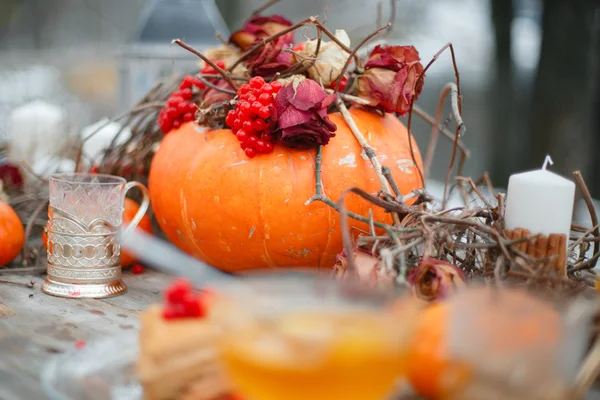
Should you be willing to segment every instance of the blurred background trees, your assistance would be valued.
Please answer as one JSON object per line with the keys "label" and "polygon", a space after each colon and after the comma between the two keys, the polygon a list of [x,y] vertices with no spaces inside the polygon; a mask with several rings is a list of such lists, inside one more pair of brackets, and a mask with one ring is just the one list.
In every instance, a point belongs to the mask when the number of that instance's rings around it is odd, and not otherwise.
{"label": "blurred background trees", "polygon": [[[396,0],[396,21],[388,40],[400,44],[415,44],[425,63],[448,41],[454,42],[463,92],[463,115],[468,128],[464,139],[473,154],[467,165],[466,173],[475,177],[488,170],[497,186],[505,186],[509,175],[517,171],[540,166],[546,154],[551,154],[555,162],[554,170],[566,176],[576,169],[582,170],[596,198],[600,197],[600,0],[430,0],[426,1]],[[63,95],[50,94],[45,97],[64,103],[78,102],[88,108],[86,113],[77,113],[72,125],[74,130],[101,117],[119,112],[129,100],[122,102],[124,58],[140,42],[139,31],[162,0],[0,0],[0,121],[13,105],[28,99],[15,95],[23,89],[10,86],[15,74],[36,65],[51,66],[57,70]],[[314,14],[324,18],[327,5],[327,26],[347,29],[354,43],[376,28],[378,1],[350,0],[283,0],[269,10],[295,20]],[[156,26],[155,44],[162,50],[156,56],[163,59],[161,74],[171,73],[180,61],[171,62],[169,57],[183,54],[180,49],[170,49],[168,36],[184,19],[185,10],[197,10],[201,2],[212,3],[207,0],[166,0],[170,7],[179,7],[181,14],[164,15],[164,21]],[[419,103],[433,114],[442,85],[454,78],[449,55],[445,53],[431,69]],[[260,1],[240,0],[215,0],[229,31],[236,29]],[[432,177],[442,180],[449,162],[450,143],[440,143],[434,163]],[[427,146],[430,128],[420,121],[413,127],[422,150]],[[390,0],[383,0],[382,5],[384,20],[390,15]],[[147,85],[134,75],[130,84]],[[34,89],[31,96],[40,96]],[[309,37],[312,32],[301,32]]]}

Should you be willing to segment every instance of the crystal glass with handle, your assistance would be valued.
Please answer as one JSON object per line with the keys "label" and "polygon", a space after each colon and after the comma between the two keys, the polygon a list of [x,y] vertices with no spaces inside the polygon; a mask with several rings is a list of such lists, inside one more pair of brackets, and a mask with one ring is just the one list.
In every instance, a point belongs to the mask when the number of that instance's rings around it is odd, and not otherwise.
{"label": "crystal glass with handle", "polygon": [[131,188],[138,187],[144,196],[138,212],[126,229],[134,229],[148,209],[149,203],[146,186],[138,182],[127,182],[124,178],[108,175],[81,173],[61,173],[52,175],[49,181],[49,220],[46,227],[48,242],[48,264],[46,280],[42,286],[42,291],[53,296],[76,298],[102,298],[114,296],[124,293],[127,289],[121,278],[121,229],[125,195]]}

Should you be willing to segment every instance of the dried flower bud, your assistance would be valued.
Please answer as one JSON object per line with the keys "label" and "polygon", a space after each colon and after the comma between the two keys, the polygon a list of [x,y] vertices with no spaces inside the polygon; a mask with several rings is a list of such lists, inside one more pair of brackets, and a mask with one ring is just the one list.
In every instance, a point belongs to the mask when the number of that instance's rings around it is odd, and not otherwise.
{"label": "dried flower bud", "polygon": [[[269,76],[282,71],[290,67],[293,62],[293,58],[292,53],[282,51],[292,46],[294,41],[294,32],[289,32],[266,44],[252,54],[246,61],[246,65],[251,74],[257,76]],[[235,44],[243,51],[250,49],[253,45],[268,37],[278,33],[292,25],[292,23],[281,16],[274,15],[269,17],[259,16],[253,17],[245,23],[244,28],[233,33],[230,38],[230,42]]]}
{"label": "dried flower bud", "polygon": [[418,52],[413,46],[377,46],[371,53],[365,66],[365,73],[358,78],[358,95],[370,101],[370,105],[391,113],[396,113],[403,116],[408,113],[412,99],[416,100],[422,89],[423,81],[417,87],[416,85],[423,71]]}
{"label": "dried flower bud", "polygon": [[332,94],[327,94],[321,86],[313,80],[297,78],[281,88],[275,99],[275,114],[272,119],[277,123],[273,136],[275,140],[290,148],[306,149],[315,148],[321,145],[326,145],[335,134],[337,127],[328,117],[327,110],[337,97]]}
{"label": "dried flower bud", "polygon": [[432,301],[442,299],[453,293],[456,289],[466,285],[464,273],[456,265],[440,260],[429,258],[424,258],[417,267],[409,272],[408,277],[408,281],[412,286],[414,294],[420,298],[428,301]]}
{"label": "dried flower bud", "polygon": [[[327,42],[323,40],[321,41],[318,54],[314,57],[317,49],[318,39],[306,41],[296,57],[297,61],[299,62],[306,58],[316,58],[315,62],[307,71],[310,77],[324,86],[327,87],[338,79],[347,60],[350,55],[334,41]],[[336,30],[335,36],[340,42],[349,47],[351,43],[348,35],[345,30]]]}
{"label": "dried flower bud", "polygon": [[[395,280],[395,276],[380,267],[380,260],[376,257],[365,251],[359,248],[354,248],[353,255],[357,274],[359,281],[373,287],[393,287]],[[335,275],[340,279],[346,278],[349,272],[348,267],[348,258],[344,250],[336,256],[336,262],[334,266]]]}

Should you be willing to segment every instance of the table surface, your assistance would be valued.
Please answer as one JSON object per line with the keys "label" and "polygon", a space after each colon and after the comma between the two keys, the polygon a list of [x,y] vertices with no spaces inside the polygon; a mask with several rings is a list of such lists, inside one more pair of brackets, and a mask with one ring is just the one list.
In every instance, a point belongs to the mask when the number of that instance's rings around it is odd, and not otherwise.
{"label": "table surface", "polygon": [[[129,289],[127,293],[117,297],[105,299],[64,299],[50,296],[42,293],[40,288],[45,276],[8,273],[5,269],[0,275],[0,400],[48,400],[40,384],[40,373],[45,364],[55,355],[73,348],[78,341],[89,341],[118,336],[129,331],[139,329],[138,313],[145,310],[149,305],[161,301],[161,293],[172,278],[165,274],[147,269],[143,274],[135,275],[125,270],[123,279]],[[600,391],[596,388],[586,399],[600,399]],[[24,285],[5,283],[4,281],[17,282],[23,284],[33,281],[35,287],[29,288]]]}
{"label": "table surface", "polygon": [[24,286],[0,282],[0,400],[48,400],[41,387],[39,376],[41,370],[46,362],[57,354],[73,348],[78,341],[91,341],[108,337],[117,337],[125,332],[139,329],[138,313],[146,309],[149,305],[160,301],[163,288],[167,285],[171,278],[159,272],[147,270],[142,274],[136,276],[125,270],[123,279],[129,288],[127,293],[117,297],[105,299],[66,299],[54,297],[42,293],[40,288],[45,276],[7,273],[0,274],[0,281],[7,281],[23,283],[34,281],[34,288]]}

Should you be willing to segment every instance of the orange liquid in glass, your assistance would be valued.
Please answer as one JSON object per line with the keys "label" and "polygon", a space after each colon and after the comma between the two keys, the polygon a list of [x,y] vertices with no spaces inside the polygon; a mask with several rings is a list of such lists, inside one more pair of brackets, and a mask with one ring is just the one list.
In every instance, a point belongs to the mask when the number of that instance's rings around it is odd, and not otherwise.
{"label": "orange liquid in glass", "polygon": [[228,334],[223,339],[222,353],[230,378],[241,394],[255,400],[380,400],[386,398],[392,391],[403,370],[404,347],[399,338],[394,338],[389,329],[389,318],[385,320],[374,312],[351,313],[343,315],[314,312],[288,314],[268,323],[258,323],[249,325],[247,330]]}

